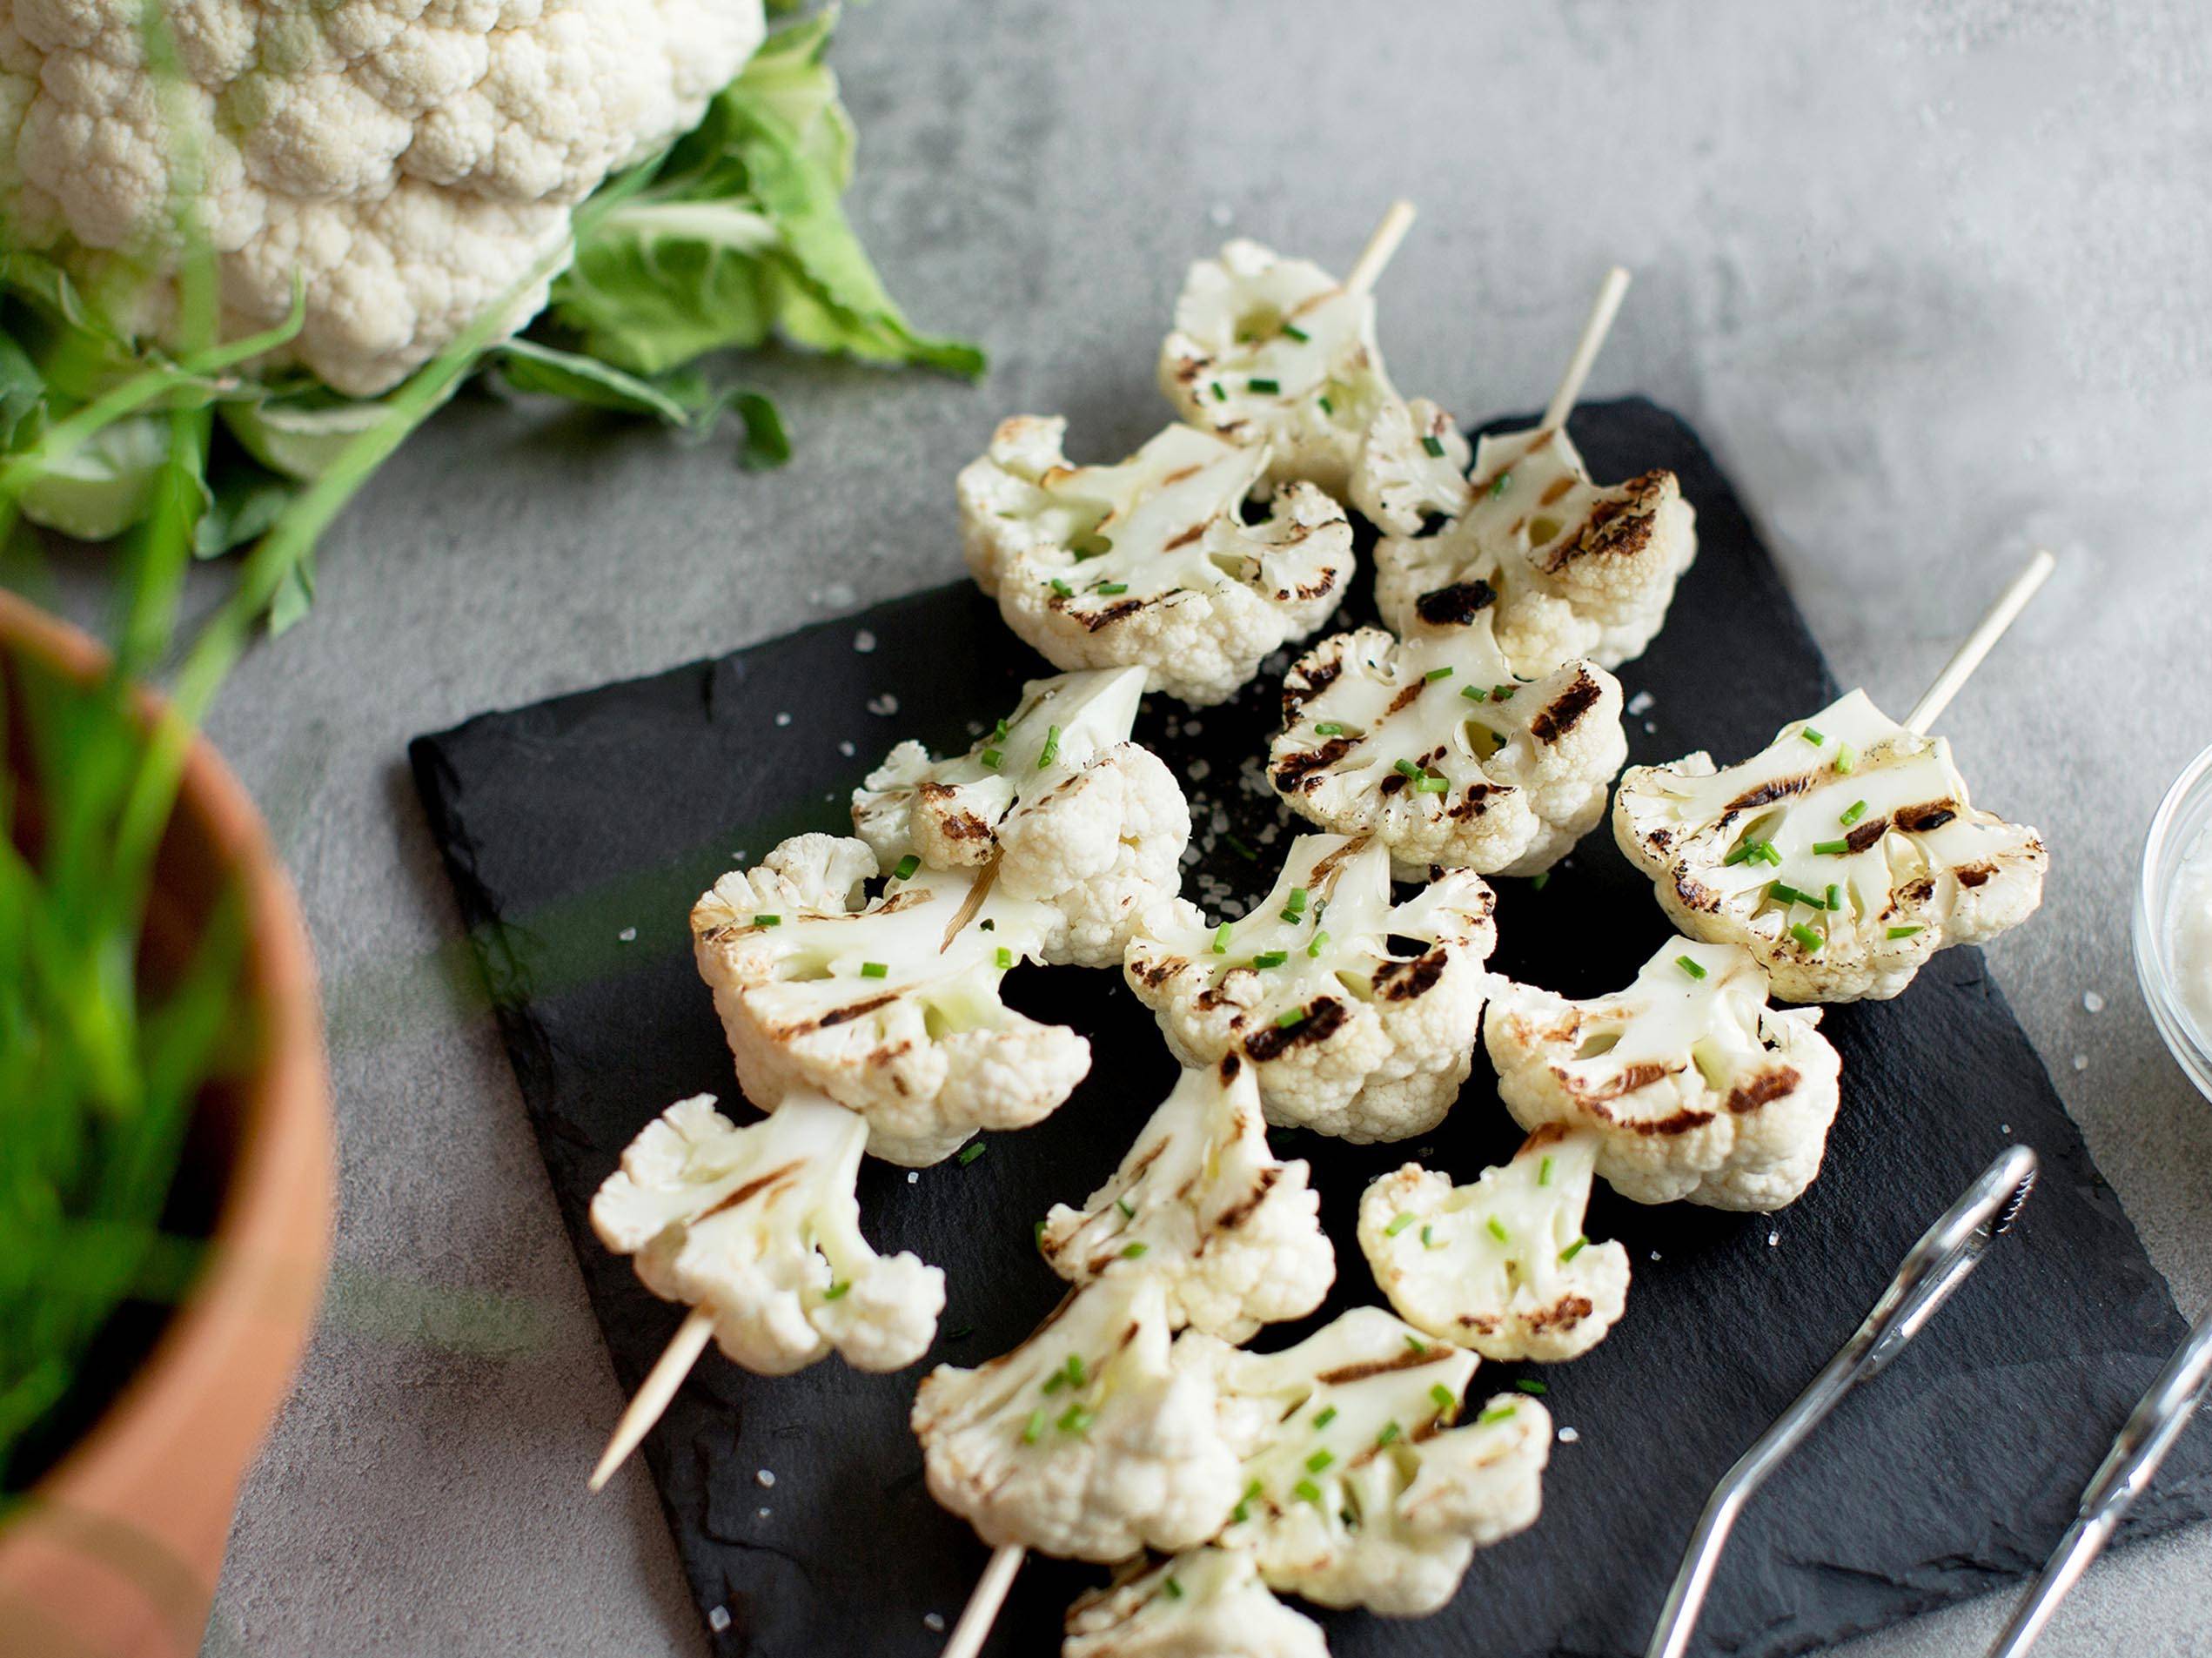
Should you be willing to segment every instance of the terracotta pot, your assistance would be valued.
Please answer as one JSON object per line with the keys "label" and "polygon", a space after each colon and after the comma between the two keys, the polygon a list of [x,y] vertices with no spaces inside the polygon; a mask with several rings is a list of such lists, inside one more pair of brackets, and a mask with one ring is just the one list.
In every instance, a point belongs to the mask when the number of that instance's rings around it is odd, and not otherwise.
{"label": "terracotta pot", "polygon": [[[334,1209],[333,1133],[313,960],[297,901],[247,793],[204,741],[189,757],[178,809],[161,849],[148,936],[188,937],[196,919],[224,889],[242,891],[250,920],[245,971],[257,1016],[251,1061],[232,1079],[204,1091],[196,1108],[179,1185],[199,1193],[211,1247],[190,1293],[165,1321],[128,1380],[0,1531],[0,1658],[190,1658],[198,1652],[243,1474],[280,1408],[315,1315],[327,1265]],[[8,594],[0,593],[0,656],[90,679],[104,670],[106,658],[94,641]]]}

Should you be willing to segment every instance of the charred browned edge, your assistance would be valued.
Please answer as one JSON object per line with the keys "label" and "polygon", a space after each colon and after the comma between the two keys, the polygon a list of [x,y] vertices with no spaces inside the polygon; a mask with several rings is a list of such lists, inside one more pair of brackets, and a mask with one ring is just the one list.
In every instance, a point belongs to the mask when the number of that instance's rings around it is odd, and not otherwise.
{"label": "charred browned edge", "polygon": [[1313,865],[1309,876],[1309,883],[1317,889],[1324,882],[1332,878],[1342,862],[1364,849],[1368,838],[1363,836],[1351,840],[1324,856]]}
{"label": "charred browned edge", "polygon": [[1683,872],[1677,872],[1672,879],[1677,897],[1687,910],[1704,912],[1719,912],[1721,899],[1717,892]]}
{"label": "charred browned edge", "polygon": [[1389,1001],[1408,1001],[1420,997],[1434,986],[1447,965],[1446,953],[1438,948],[1411,960],[1392,961],[1377,971],[1373,978],[1376,993],[1382,999]]}
{"label": "charred browned edge", "polygon": [[1594,1311],[1593,1303],[1586,1297],[1577,1294],[1565,1297],[1552,1307],[1529,1315],[1525,1320],[1530,1329],[1539,1332],[1557,1327],[1570,1327],[1590,1317]]}
{"label": "charred browned edge", "polygon": [[1426,680],[1420,680],[1401,688],[1394,696],[1385,712],[1385,719],[1402,712],[1421,695],[1427,683]]}
{"label": "charred browned edge", "polygon": [[1898,809],[1893,819],[1900,829],[1911,834],[1930,833],[1954,820],[1958,815],[1954,803],[1947,800]]}
{"label": "charred browned edge", "polygon": [[1053,607],[1072,614],[1088,632],[1096,633],[1140,611],[1153,600],[1148,598],[1123,599],[1102,609],[1092,611],[1069,611],[1063,599],[1056,594],[1051,602]]}
{"label": "charred browned edge", "polygon": [[1969,889],[1975,889],[1987,883],[1996,872],[1994,865],[1986,863],[1960,868],[1954,872],[1961,886]]}
{"label": "charred browned edge", "polygon": [[1550,506],[1554,504],[1574,487],[1575,480],[1569,476],[1562,476],[1553,480],[1538,498],[1538,505]]}
{"label": "charred browned edge", "polygon": [[793,1161],[759,1176],[734,1190],[712,1206],[701,1212],[693,1225],[741,1206],[765,1189],[785,1180],[803,1167],[803,1159]]}
{"label": "charred browned edge", "polygon": [[1264,1199],[1283,1171],[1284,1165],[1269,1165],[1259,1170],[1253,1187],[1242,1199],[1222,1212],[1216,1223],[1220,1231],[1233,1231],[1247,1220]]}
{"label": "charred browned edge", "polygon": [[1446,586],[1420,595],[1415,601],[1415,614],[1423,622],[1434,626],[1463,626],[1471,623],[1480,612],[1496,602],[1497,592],[1485,580],[1475,579]]}
{"label": "charred browned edge", "polygon": [[1515,1156],[1521,1156],[1566,1138],[1568,1129],[1559,1123],[1547,1123],[1538,1127],[1528,1135]]}
{"label": "charred browned edge", "polygon": [[1244,1038],[1244,1051],[1256,1062],[1265,1063],[1277,1058],[1294,1046],[1325,1041],[1344,1025],[1350,1013],[1343,1003],[1332,997],[1322,997],[1305,1007],[1306,1017],[1296,1026],[1288,1028],[1271,1024]]}
{"label": "charred browned edge", "polygon": [[1386,796],[1400,792],[1408,786],[1409,779],[1402,773],[1394,769],[1383,777],[1377,786],[1377,794]]}
{"label": "charred browned edge", "polygon": [[1417,1351],[1411,1346],[1386,1359],[1363,1361],[1315,1374],[1317,1385],[1337,1386],[1347,1386],[1381,1375],[1434,1364],[1449,1358],[1450,1349],[1440,1345],[1425,1346]]}
{"label": "charred browned edge", "polygon": [[1223,1056],[1217,1071],[1223,1085],[1230,1084],[1241,1072],[1243,1062],[1236,1053],[1230,1052]]}
{"label": "charred browned edge", "polygon": [[1753,809],[1807,792],[1814,786],[1818,776],[1813,773],[1802,773],[1793,775],[1773,780],[1746,791],[1728,803],[1726,810],[1731,813]]}
{"label": "charred browned edge", "polygon": [[1202,523],[1191,527],[1163,545],[1163,551],[1176,551],[1196,540],[1203,535],[1205,526]]}
{"label": "charred browned edge", "polygon": [[1200,466],[1195,464],[1179,469],[1164,476],[1161,480],[1162,487],[1171,487],[1196,474],[1202,469]]}
{"label": "charred browned edge", "polygon": [[1662,470],[1642,474],[1621,486],[1619,494],[1596,504],[1579,534],[1564,541],[1545,561],[1549,573],[1556,574],[1574,560],[1586,556],[1636,557],[1647,548],[1655,532],[1654,515],[1660,498],[1673,475]]}
{"label": "charred browned edge", "polygon": [[1599,1104],[1617,1098],[1659,1081],[1670,1074],[1670,1067],[1656,1061],[1643,1061],[1623,1067],[1603,1088],[1585,1093],[1580,1097],[1588,1103]]}
{"label": "charred browned edge", "polygon": [[1873,845],[1888,829],[1888,819],[1879,818],[1855,827],[1846,836],[1846,846],[1849,853],[1857,854]]}
{"label": "charred browned edge", "polygon": [[[1310,601],[1324,597],[1335,590],[1337,584],[1337,573],[1333,567],[1324,571],[1317,581],[1311,583],[1299,585],[1291,590],[1298,599]],[[1304,540],[1305,532],[1302,531],[1296,540]]]}
{"label": "charred browned edge", "polygon": [[1326,770],[1357,745],[1360,739],[1344,735],[1329,738],[1318,749],[1287,754],[1276,762],[1273,776],[1277,789],[1285,791],[1317,785],[1321,778],[1315,775]]}
{"label": "charred browned edge", "polygon": [[1556,742],[1572,728],[1600,697],[1600,687],[1586,671],[1578,671],[1576,681],[1538,714],[1530,728],[1536,741],[1548,745]]}
{"label": "charred browned edge", "polygon": [[[896,999],[896,992],[889,992],[863,1002],[832,1010],[813,1023],[814,1028],[827,1029],[854,1020],[888,1004]],[[801,1025],[794,1028],[803,1030],[807,1026]]]}
{"label": "charred browned edge", "polygon": [[1517,792],[1512,786],[1479,782],[1466,785],[1458,801],[1448,808],[1445,815],[1458,822],[1485,815],[1489,798]]}
{"label": "charred browned edge", "polygon": [[1290,717],[1307,701],[1326,690],[1341,675],[1343,667],[1342,657],[1340,652],[1317,661],[1310,658],[1294,666],[1284,680],[1283,699],[1285,718]]}
{"label": "charred browned edge", "polygon": [[1726,1108],[1732,1114],[1746,1114],[1787,1096],[1798,1087],[1800,1079],[1799,1072],[1793,1067],[1782,1065],[1766,1071],[1733,1089],[1726,1099]]}
{"label": "charred browned edge", "polygon": [[1177,974],[1189,963],[1186,957],[1170,957],[1156,959],[1150,963],[1136,970],[1137,977],[1150,988],[1156,989]]}

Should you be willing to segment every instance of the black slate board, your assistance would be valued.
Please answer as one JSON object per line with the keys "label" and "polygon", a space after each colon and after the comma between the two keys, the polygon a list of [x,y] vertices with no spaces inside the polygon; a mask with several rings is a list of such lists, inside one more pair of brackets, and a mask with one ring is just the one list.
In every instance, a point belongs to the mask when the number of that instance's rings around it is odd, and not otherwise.
{"label": "black slate board", "polygon": [[[1900,1001],[1830,1010],[1846,1089],[1823,1178],[1773,1219],[1597,1200],[1588,1231],[1627,1243],[1637,1274],[1625,1319],[1590,1356],[1543,1373],[1556,1420],[1579,1436],[1555,1448],[1537,1527],[1479,1556],[1453,1606],[1425,1621],[1326,1616],[1337,1655],[1639,1655],[1693,1517],[1711,1484],[1852,1329],[1919,1232],[2009,1139],[2034,1146],[2045,1174],[2021,1222],[1914,1348],[1834,1418],[1760,1497],[1718,1578],[1697,1650],[1759,1655],[1797,1653],[2014,1580],[2040,1562],[2120,1421],[2184,1327],[1977,951],[1945,954]],[[721,1033],[688,953],[687,906],[741,849],[755,859],[787,834],[843,828],[845,795],[897,738],[962,747],[1041,666],[1004,631],[991,605],[963,585],[925,594],[708,662],[478,720],[412,744],[412,760],[620,1379],[634,1386],[680,1320],[588,1233],[587,1204],[633,1131],[673,1098],[708,1090],[742,1116]],[[930,1655],[942,1644],[924,1614],[955,1615],[985,1559],[983,1547],[928,1499],[905,1418],[918,1372],[866,1377],[833,1360],[781,1380],[750,1378],[710,1352],[645,1450],[718,1655]],[[1079,1201],[1112,1166],[1173,1074],[1151,1020],[1112,973],[1023,969],[1008,980],[1010,1001],[1092,1036],[1093,1074],[1049,1122],[919,1176],[870,1162],[860,1193],[878,1246],[912,1249],[948,1271],[949,1301],[931,1359],[972,1365],[1018,1342],[1061,1289],[1030,1248],[1031,1222],[1056,1200]],[[1655,647],[1621,676],[1657,701],[1630,729],[1634,763],[1704,748],[1735,759],[1833,695],[1833,684],[1735,495],[1692,432],[1646,401],[1581,409],[1572,431],[1599,477],[1671,466],[1699,512],[1702,552]],[[1543,889],[1502,881],[1496,968],[1579,996],[1620,986],[1667,932],[1659,910],[1599,829]],[[1518,1141],[1480,1060],[1452,1118],[1418,1144],[1364,1148],[1278,1132],[1278,1149],[1312,1159],[1340,1269],[1324,1317],[1377,1295],[1351,1232],[1364,1185],[1414,1152],[1465,1179]],[[1254,845],[1278,816],[1237,780],[1271,724],[1271,678],[1196,717],[1156,698],[1138,732],[1181,769],[1203,759],[1211,774],[1192,789],[1203,832],[1213,806]],[[1033,1561],[1020,1579],[989,1650],[1033,1655],[1056,1650],[1062,1608],[1101,1568]],[[2127,1528],[2137,1537],[2207,1514],[2212,1440],[2187,1440]],[[1222,838],[1205,866],[1250,896],[1268,879]],[[1487,1366],[1477,1386],[1507,1386],[1517,1367]],[[1270,1347],[1304,1333],[1301,1325],[1262,1333]]]}

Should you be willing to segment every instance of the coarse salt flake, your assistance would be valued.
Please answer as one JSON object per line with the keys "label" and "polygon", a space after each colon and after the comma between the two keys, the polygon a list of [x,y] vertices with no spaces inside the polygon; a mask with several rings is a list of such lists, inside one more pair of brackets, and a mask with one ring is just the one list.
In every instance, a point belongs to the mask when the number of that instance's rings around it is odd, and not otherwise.
{"label": "coarse salt flake", "polygon": [[622,929],[618,935],[619,941],[625,943],[634,942],[638,935],[638,930],[634,925]]}
{"label": "coarse salt flake", "polygon": [[2090,990],[2084,993],[2082,999],[2082,1006],[2088,1012],[2094,1014],[2101,1012],[2106,1005],[2105,998],[2097,991]]}
{"label": "coarse salt flake", "polygon": [[787,711],[779,711],[774,717],[774,723],[779,727],[788,727],[792,722],[792,715]]}
{"label": "coarse salt flake", "polygon": [[756,1471],[755,1478],[758,1484],[765,1488],[772,1488],[775,1483],[775,1475],[772,1471],[764,1467]]}
{"label": "coarse salt flake", "polygon": [[946,1621],[941,1614],[933,1611],[924,1614],[922,1621],[924,1627],[933,1633],[942,1633],[946,1628]]}
{"label": "coarse salt flake", "polygon": [[1655,699],[1648,690],[1639,690],[1625,704],[1625,712],[1631,715],[1640,716],[1647,713],[1655,703]]}
{"label": "coarse salt flake", "polygon": [[1580,1437],[1578,1430],[1572,1426],[1564,1426],[1558,1429],[1557,1436],[1560,1443],[1570,1444],[1577,1443]]}
{"label": "coarse salt flake", "polygon": [[707,1621],[711,1630],[718,1634],[728,1630],[732,1622],[731,1615],[725,1606],[717,1605],[707,1613]]}
{"label": "coarse salt flake", "polygon": [[894,695],[887,692],[871,699],[866,704],[867,710],[873,715],[886,717],[896,715],[900,706],[898,698]]}

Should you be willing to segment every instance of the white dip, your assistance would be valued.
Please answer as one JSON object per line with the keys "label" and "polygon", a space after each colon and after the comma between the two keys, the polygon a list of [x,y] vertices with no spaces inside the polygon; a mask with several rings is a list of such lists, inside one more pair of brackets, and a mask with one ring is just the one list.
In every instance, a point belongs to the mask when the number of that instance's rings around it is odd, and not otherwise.
{"label": "white dip", "polygon": [[2171,957],[2179,998],[2204,1042],[2212,1043],[2212,828],[2201,832],[2189,849],[2175,878],[2168,920]]}

